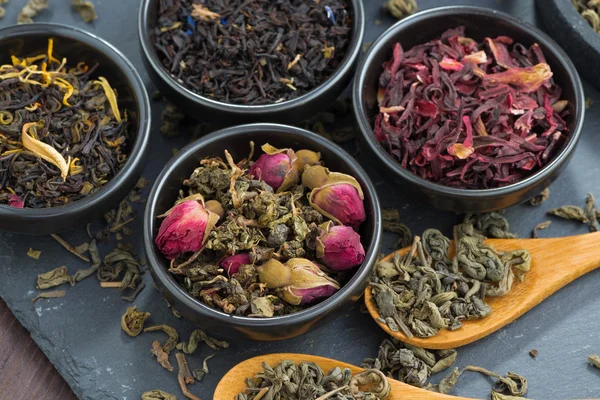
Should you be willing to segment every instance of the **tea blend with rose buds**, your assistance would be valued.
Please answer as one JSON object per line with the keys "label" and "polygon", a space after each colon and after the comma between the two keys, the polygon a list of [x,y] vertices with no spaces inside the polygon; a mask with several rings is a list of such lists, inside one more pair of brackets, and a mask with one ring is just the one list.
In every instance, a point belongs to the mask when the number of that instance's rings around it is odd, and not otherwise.
{"label": "tea blend with rose buds", "polygon": [[292,400],[318,400],[322,399],[345,400],[375,400],[388,398],[391,388],[386,376],[380,371],[376,369],[367,369],[363,372],[354,375],[350,369],[335,368],[326,373],[316,364],[312,362],[303,362],[298,364],[290,360],[285,360],[275,367],[263,362],[263,371],[258,373],[254,378],[247,378],[246,383],[247,387],[245,392],[236,395],[235,400],[252,400],[269,399]]}
{"label": "tea blend with rose buds", "polygon": [[512,237],[508,232],[508,222],[498,213],[476,215],[467,215],[464,222],[454,227],[455,257],[449,258],[450,240],[436,229],[427,229],[420,238],[416,236],[409,254],[402,256],[396,255],[392,260],[379,262],[370,283],[373,293],[373,299],[380,314],[380,322],[387,324],[392,331],[401,332],[408,337],[433,337],[442,329],[456,330],[462,327],[462,321],[485,318],[493,311],[485,302],[485,298],[503,296],[511,290],[515,277],[522,281],[531,264],[531,256],[525,249],[499,253],[492,247],[484,243],[486,233],[493,237]]}
{"label": "tea blend with rose buds", "polygon": [[0,84],[3,90],[0,95],[0,203],[18,208],[45,208],[70,204],[94,193],[116,175],[127,160],[127,146],[131,135],[128,129],[127,113],[119,109],[116,92],[104,77],[91,78],[97,65],[89,66],[84,63],[68,66],[65,58],[61,59],[55,52],[53,40],[49,39],[47,53],[25,58],[12,57],[12,64],[0,65]]}
{"label": "tea blend with rose buds", "polygon": [[349,0],[325,0],[315,1],[295,0],[283,1],[257,0],[250,2],[239,0],[207,0],[200,3],[189,0],[160,0],[158,10],[158,19],[152,37],[159,58],[164,67],[176,81],[195,93],[220,102],[250,105],[272,104],[296,98],[319,86],[333,74],[341,64],[346,54],[352,32],[352,15]]}
{"label": "tea blend with rose buds", "polygon": [[191,296],[216,309],[239,316],[268,317],[292,313],[332,296],[364,260],[365,253],[358,230],[366,218],[362,188],[353,176],[327,170],[318,153],[305,149],[278,149],[268,144],[262,145],[263,154],[252,162],[255,144],[251,143],[250,156],[236,163],[227,150],[224,161],[221,157],[204,158],[183,185],[179,198],[172,208],[164,214],[155,241],[159,250],[171,262],[169,270]]}
{"label": "tea blend with rose buds", "polygon": [[485,39],[480,43],[466,36],[463,25],[443,33],[440,37],[405,51],[399,42],[395,44],[392,58],[383,64],[383,71],[380,76],[378,96],[379,110],[374,122],[374,130],[377,140],[405,169],[422,178],[442,185],[465,189],[484,189],[500,187],[515,183],[529,176],[548,164],[570,135],[565,119],[571,115],[567,100],[562,99],[562,89],[553,81],[551,70],[538,44],[527,47],[506,36]]}

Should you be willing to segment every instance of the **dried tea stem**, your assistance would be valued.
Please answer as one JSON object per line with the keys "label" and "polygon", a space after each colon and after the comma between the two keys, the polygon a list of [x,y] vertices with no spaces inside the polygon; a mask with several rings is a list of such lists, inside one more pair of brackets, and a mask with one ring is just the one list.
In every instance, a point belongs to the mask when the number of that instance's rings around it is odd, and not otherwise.
{"label": "dried tea stem", "polygon": [[66,249],[71,253],[78,257],[79,258],[87,262],[90,262],[90,259],[78,253],[76,249],[63,239],[57,234],[51,234],[50,236],[53,238]]}
{"label": "dried tea stem", "polygon": [[551,221],[549,220],[547,220],[535,226],[532,233],[532,237],[534,238],[538,238],[538,231],[541,230],[546,229],[551,225]]}
{"label": "dried tea stem", "polygon": [[152,343],[152,347],[150,351],[156,358],[158,362],[161,366],[169,371],[173,371],[174,369],[170,363],[169,358],[169,354],[165,352],[164,351],[158,341],[155,341]]}
{"label": "dried tea stem", "polygon": [[59,291],[52,291],[39,293],[37,296],[31,299],[32,302],[35,302],[40,299],[57,298],[61,298],[65,296],[66,292],[61,290]]}
{"label": "dried tea stem", "polygon": [[187,361],[183,353],[176,353],[176,358],[178,365],[178,381],[180,385],[181,389],[183,393],[188,399],[193,400],[200,400],[198,397],[191,393],[187,387],[188,384],[194,384],[194,379],[189,368]]}

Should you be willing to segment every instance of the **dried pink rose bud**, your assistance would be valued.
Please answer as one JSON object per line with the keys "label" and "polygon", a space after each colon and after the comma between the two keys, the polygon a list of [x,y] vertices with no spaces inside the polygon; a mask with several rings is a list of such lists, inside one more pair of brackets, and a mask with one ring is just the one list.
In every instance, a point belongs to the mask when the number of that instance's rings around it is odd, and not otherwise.
{"label": "dried pink rose bud", "polygon": [[331,296],[340,289],[339,283],[325,274],[320,268],[308,259],[300,258],[295,258],[287,261],[286,265],[291,268],[291,284],[285,287],[280,290],[280,297],[285,301],[294,305],[309,304],[327,298]]}
{"label": "dried pink rose bud", "polygon": [[19,196],[15,194],[11,194],[8,198],[8,204],[10,207],[19,208],[24,208],[24,202]]}
{"label": "dried pink rose bud", "polygon": [[160,217],[167,216],[162,222],[157,236],[155,241],[162,254],[169,259],[174,259],[179,255],[188,252],[195,252],[199,250],[207,239],[210,232],[219,220],[220,216],[214,212],[206,208],[203,199],[201,195],[193,195],[178,201],[173,207]]}
{"label": "dried pink rose bud", "polygon": [[361,264],[364,260],[365,256],[365,252],[360,239],[360,235],[354,231],[351,227],[341,225],[337,226],[330,221],[321,226],[323,233],[316,239],[316,253],[326,266],[335,271],[342,271],[350,269]]}
{"label": "dried pink rose bud", "polygon": [[330,172],[327,168],[320,166],[307,166],[302,176],[302,183],[312,190],[309,196],[309,201],[312,207],[325,216],[338,223],[357,229],[366,218],[366,214],[363,202],[364,196],[360,185],[355,178],[342,173]]}
{"label": "dried pink rose bud", "polygon": [[278,289],[279,296],[285,301],[293,305],[309,304],[315,301],[329,297],[335,293],[340,287],[338,282],[329,277],[310,260],[302,258],[289,259],[285,264],[273,259],[266,262],[258,268],[259,280],[269,288],[274,289]]}
{"label": "dried pink rose bud", "polygon": [[239,253],[237,254],[225,257],[220,261],[219,265],[224,268],[228,275],[230,276],[238,272],[242,265],[248,265],[252,264],[250,261],[250,253]]}
{"label": "dried pink rose bud", "polygon": [[250,168],[249,173],[257,179],[265,182],[278,192],[282,192],[290,188],[298,183],[305,165],[314,165],[320,162],[320,154],[307,150],[300,150],[297,154],[291,149],[278,149],[272,146],[267,143],[261,147],[265,154],[261,155],[255,163]]}

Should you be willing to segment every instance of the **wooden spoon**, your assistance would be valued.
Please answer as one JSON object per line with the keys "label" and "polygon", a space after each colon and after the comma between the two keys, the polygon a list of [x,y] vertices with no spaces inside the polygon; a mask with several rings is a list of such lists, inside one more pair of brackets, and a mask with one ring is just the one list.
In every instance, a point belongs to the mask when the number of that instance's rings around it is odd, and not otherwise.
{"label": "wooden spoon", "polygon": [[[336,367],[344,368],[348,368],[355,374],[365,371],[364,369],[356,366],[328,358],[311,355],[286,353],[277,353],[251,358],[240,363],[235,366],[225,374],[218,384],[214,394],[214,400],[234,400],[236,395],[243,392],[246,388],[246,378],[252,378],[258,373],[263,371],[262,363],[265,362],[271,366],[275,366],[286,360],[291,360],[296,363],[307,362],[314,362],[326,372]],[[447,400],[468,400],[468,398],[446,395],[429,391],[419,388],[388,378],[391,388],[391,392],[387,400],[401,400],[405,399],[418,400],[432,399]]]}
{"label": "wooden spoon", "polygon": [[[515,278],[512,290],[502,297],[487,297],[486,302],[492,309],[492,313],[487,317],[479,320],[463,321],[463,326],[455,331],[443,329],[435,336],[428,338],[406,337],[403,333],[391,331],[387,325],[377,320],[381,317],[374,304],[370,286],[365,293],[365,303],[373,319],[390,335],[404,342],[429,349],[446,349],[458,347],[471,343],[496,331],[525,313],[564,286],[600,266],[600,232],[569,237],[542,239],[490,239],[485,242],[500,251],[523,249],[529,250],[532,259],[530,271],[526,273],[524,283]],[[399,255],[405,255],[411,249],[407,247],[398,251]],[[391,261],[395,252],[384,259]]]}

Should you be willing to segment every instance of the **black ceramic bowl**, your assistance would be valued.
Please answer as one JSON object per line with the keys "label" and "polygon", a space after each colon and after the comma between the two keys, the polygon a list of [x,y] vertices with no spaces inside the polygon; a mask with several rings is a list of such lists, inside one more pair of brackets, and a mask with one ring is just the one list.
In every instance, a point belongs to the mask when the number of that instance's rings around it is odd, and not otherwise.
{"label": "black ceramic bowl", "polygon": [[44,209],[18,209],[0,204],[0,230],[30,234],[49,234],[74,229],[102,216],[111,209],[116,207],[134,186],[142,173],[149,143],[150,127],[150,106],[147,94],[142,81],[133,66],[120,51],[105,41],[94,35],[79,29],[59,24],[36,23],[11,26],[0,29],[0,56],[4,62],[9,62],[11,53],[19,57],[47,52],[48,38],[53,38],[55,52],[70,62],[84,61],[89,65],[100,63],[93,76],[105,76],[118,93],[119,108],[127,110],[133,139],[130,143],[128,160],[121,170],[103,187],[94,194],[71,204]]}
{"label": "black ceramic bowl", "polygon": [[352,36],[346,55],[337,71],[319,86],[304,95],[294,99],[274,104],[262,105],[243,105],[220,102],[201,96],[186,88],[175,80],[164,67],[157,56],[151,37],[154,28],[156,24],[159,0],[142,0],[138,22],[138,32],[146,68],[152,80],[161,92],[172,102],[188,115],[197,119],[223,125],[228,125],[252,122],[277,122],[286,123],[299,122],[328,107],[352,81],[357,60],[361,50],[365,27],[365,16],[362,0],[349,0],[352,6],[353,22],[353,29]]}
{"label": "black ceramic bowl", "polygon": [[[363,149],[373,155],[374,162],[387,180],[415,192],[424,200],[435,207],[462,213],[467,212],[485,212],[502,209],[528,200],[550,185],[571,159],[580,135],[584,118],[584,99],[583,90],[576,69],[561,48],[545,34],[536,28],[507,14],[484,8],[458,6],[437,8],[421,12],[398,22],[375,41],[358,67],[353,89],[354,112],[362,134],[360,138]],[[446,30],[464,24],[468,36],[480,41],[485,37],[505,35],[527,46],[538,43],[542,49],[556,81],[563,89],[563,99],[568,100],[571,114],[568,124],[571,136],[547,166],[520,182],[499,188],[480,190],[467,190],[448,187],[425,180],[404,169],[376,140],[373,130],[373,118],[377,112],[377,99],[378,79],[382,71],[381,64],[391,58],[393,45],[399,41],[405,50],[438,37]]]}
{"label": "black ceramic bowl", "polygon": [[598,72],[600,69],[600,34],[596,33],[589,24],[577,11],[570,0],[536,0],[537,10],[543,22],[543,26],[548,34],[559,43],[571,58],[577,67],[578,71],[591,83],[600,89],[600,79],[598,79]]}
{"label": "black ceramic bowl", "polygon": [[[299,128],[275,124],[251,124],[227,128],[213,133],[189,145],[178,153],[163,170],[153,186],[147,205],[144,220],[144,245],[154,282],[163,295],[183,316],[210,331],[231,339],[243,338],[268,341],[287,339],[304,333],[342,313],[346,307],[362,295],[377,258],[381,239],[381,213],[375,189],[366,173],[352,157],[338,146],[315,134]],[[183,180],[188,178],[204,157],[224,156],[224,150],[228,150],[236,161],[248,156],[250,139],[259,146],[267,142],[278,148],[308,149],[320,152],[325,165],[333,171],[349,174],[355,177],[364,189],[367,220],[362,224],[360,232],[366,253],[365,260],[352,277],[336,294],[320,303],[295,314],[264,319],[232,316],[212,308],[189,296],[167,271],[169,264],[156,247],[154,242],[160,223],[157,217],[169,209],[177,198]]]}

